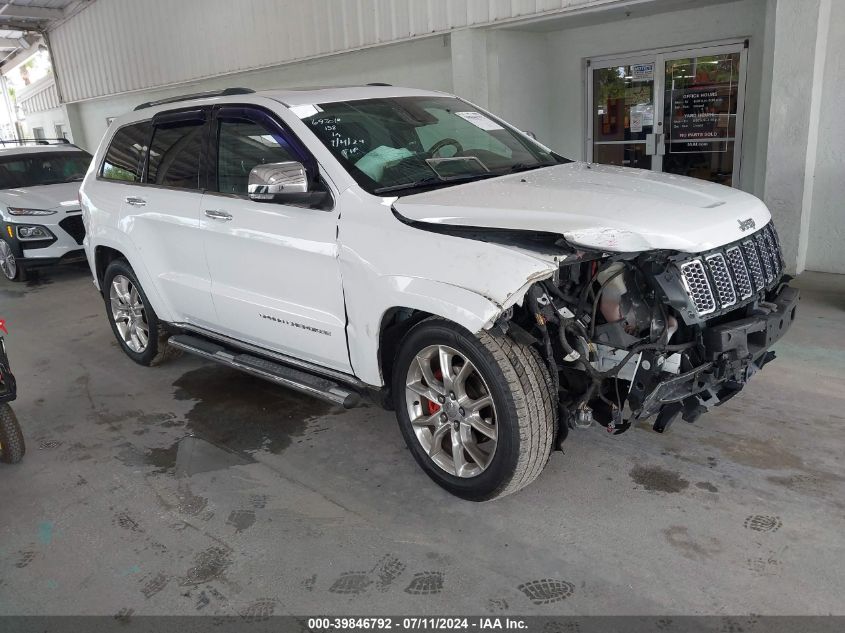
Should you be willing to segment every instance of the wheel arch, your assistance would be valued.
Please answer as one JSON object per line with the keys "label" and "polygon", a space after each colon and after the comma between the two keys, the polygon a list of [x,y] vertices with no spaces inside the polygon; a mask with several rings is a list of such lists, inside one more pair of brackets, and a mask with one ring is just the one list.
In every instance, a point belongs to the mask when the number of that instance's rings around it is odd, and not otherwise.
{"label": "wheel arch", "polygon": [[173,314],[169,306],[160,293],[153,277],[149,275],[148,269],[144,266],[143,259],[131,242],[117,239],[112,235],[101,235],[99,239],[88,247],[87,252],[95,282],[101,293],[105,292],[103,285],[105,274],[109,264],[116,259],[124,259],[132,269],[145,293],[149,302],[161,321],[169,322],[173,320]]}
{"label": "wheel arch", "polygon": [[[426,318],[436,316],[461,326],[472,333],[476,333],[493,323],[502,310],[497,303],[473,291],[446,283],[416,278],[395,280],[402,290],[389,294],[395,301],[367,314],[362,315],[354,308],[350,313],[350,350],[356,374],[367,383],[389,386],[393,363],[403,338],[417,323]],[[356,332],[373,333],[372,337],[366,336],[361,341]],[[364,327],[354,327],[357,320]]]}
{"label": "wheel arch", "polygon": [[110,263],[116,259],[124,259],[128,261],[128,258],[119,250],[108,246],[98,245],[94,251],[94,271],[96,278],[96,282],[102,293],[104,293],[103,282],[106,269]]}

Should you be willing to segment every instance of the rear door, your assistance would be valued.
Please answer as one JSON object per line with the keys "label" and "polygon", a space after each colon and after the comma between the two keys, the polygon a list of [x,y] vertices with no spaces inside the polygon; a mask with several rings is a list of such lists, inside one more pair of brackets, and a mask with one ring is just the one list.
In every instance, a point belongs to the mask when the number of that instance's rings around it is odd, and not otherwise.
{"label": "rear door", "polygon": [[212,293],[222,333],[259,346],[341,371],[350,371],[345,335],[345,308],[337,255],[337,212],[333,209],[320,209],[250,200],[247,191],[249,173],[255,165],[298,160],[305,165],[312,180],[318,177],[316,161],[285,125],[269,112],[254,107],[222,106],[214,109],[211,138],[212,142],[208,189],[203,198],[200,222],[204,234],[206,255],[212,279]]}
{"label": "rear door", "polygon": [[199,217],[205,166],[203,159],[207,144],[209,109],[194,109],[157,114],[153,119],[153,128],[142,186],[133,188],[125,200],[127,209],[124,227],[139,251],[143,262],[164,298],[169,304],[177,320],[202,326],[210,326],[217,320],[211,297],[211,284],[199,226]]}

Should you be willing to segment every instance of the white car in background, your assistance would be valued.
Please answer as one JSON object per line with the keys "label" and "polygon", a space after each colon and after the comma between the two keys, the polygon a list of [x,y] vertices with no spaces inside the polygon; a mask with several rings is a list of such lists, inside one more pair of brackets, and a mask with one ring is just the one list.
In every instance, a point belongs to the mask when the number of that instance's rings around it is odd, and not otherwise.
{"label": "white car in background", "polygon": [[40,140],[31,145],[0,146],[0,271],[8,280],[23,281],[28,271],[39,267],[84,260],[83,240],[84,231],[79,202],[79,187],[91,161],[91,155],[75,146],[63,141],[53,145]]}
{"label": "white car in background", "polygon": [[786,284],[778,239],[765,204],[745,192],[691,178],[570,161],[495,116],[450,94],[384,86],[256,92],[236,89],[147,103],[115,121],[102,141],[81,189],[88,259],[114,333],[124,352],[138,364],[153,365],[173,346],[349,408],[367,393],[394,410],[411,454],[433,480],[457,496],[479,501],[514,492],[534,480],[570,429],[599,425],[616,434],[649,417],[659,433],[679,418],[691,422],[740,391],[751,376],[775,356],[770,349],[794,320],[799,293]]}

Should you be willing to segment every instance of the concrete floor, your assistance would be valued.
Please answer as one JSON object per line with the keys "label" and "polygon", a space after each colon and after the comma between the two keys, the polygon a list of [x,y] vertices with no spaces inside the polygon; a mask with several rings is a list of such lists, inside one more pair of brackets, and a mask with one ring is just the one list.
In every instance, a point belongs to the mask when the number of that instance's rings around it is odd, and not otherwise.
{"label": "concrete floor", "polygon": [[797,283],[805,290],[800,320],[777,349],[779,357],[739,397],[692,425],[680,423],[666,436],[638,428],[615,438],[596,428],[571,433],[565,454],[555,453],[542,477],[525,491],[493,503],[473,504],[448,496],[425,477],[407,452],[392,414],[372,407],[345,412],[188,356],[151,370],[131,363],[116,346],[87,271],[75,269],[47,273],[25,286],[0,283],[0,314],[10,327],[8,345],[21,393],[14,407],[25,429],[29,453],[19,466],[0,466],[0,614],[457,614],[843,614],[845,482],[845,278],[807,273]]}

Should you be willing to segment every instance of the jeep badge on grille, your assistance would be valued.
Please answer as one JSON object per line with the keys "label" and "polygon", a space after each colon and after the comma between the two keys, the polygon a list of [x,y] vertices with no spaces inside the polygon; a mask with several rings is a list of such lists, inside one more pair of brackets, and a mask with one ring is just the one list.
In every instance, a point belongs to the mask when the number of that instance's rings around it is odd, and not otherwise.
{"label": "jeep badge on grille", "polygon": [[738,220],[740,230],[744,232],[750,229],[756,228],[756,225],[753,219],[754,218],[750,218],[745,220]]}

